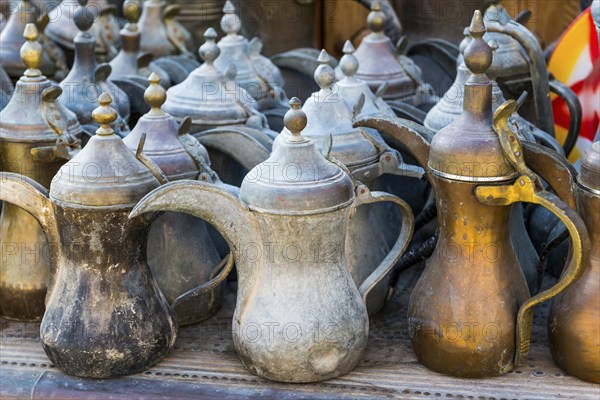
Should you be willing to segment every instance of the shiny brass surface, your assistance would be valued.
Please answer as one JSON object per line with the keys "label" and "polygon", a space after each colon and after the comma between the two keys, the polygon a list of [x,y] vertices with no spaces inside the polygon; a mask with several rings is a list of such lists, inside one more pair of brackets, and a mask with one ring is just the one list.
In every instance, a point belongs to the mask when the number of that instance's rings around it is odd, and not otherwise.
{"label": "shiny brass surface", "polygon": [[[43,76],[38,68],[42,62],[42,47],[37,41],[38,33],[33,23],[26,25],[24,36],[27,40],[21,49],[22,60],[27,69],[24,76],[17,82],[15,92],[9,103],[0,113],[0,137],[1,171],[17,173],[29,177],[48,189],[53,177],[61,166],[71,157],[72,148],[78,148],[77,139],[83,130],[75,117],[56,104],[56,97],[61,94],[60,89]],[[44,301],[49,275],[48,244],[39,224],[30,214],[10,203],[4,203],[0,220],[0,243],[2,255],[0,262],[1,297],[0,314],[5,318],[24,320],[40,320],[44,311]]]}
{"label": "shiny brass surface", "polygon": [[581,172],[578,178],[577,197],[578,210],[581,216],[585,219],[592,245],[591,252],[582,278],[555,300],[552,307],[548,326],[552,355],[557,365],[568,373],[584,380],[600,384],[600,211],[600,142],[596,141],[587,151],[582,161]]}

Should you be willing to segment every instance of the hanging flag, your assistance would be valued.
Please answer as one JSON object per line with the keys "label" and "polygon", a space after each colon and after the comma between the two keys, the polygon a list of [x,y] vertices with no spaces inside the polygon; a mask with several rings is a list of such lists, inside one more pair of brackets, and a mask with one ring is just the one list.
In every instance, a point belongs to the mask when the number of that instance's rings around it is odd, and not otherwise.
{"label": "hanging flag", "polygon": [[[559,39],[548,63],[548,69],[557,80],[570,87],[580,100],[582,108],[582,123],[580,133],[575,147],[568,157],[571,162],[576,161],[592,143],[600,122],[600,52],[597,34],[591,12],[590,6],[569,26]],[[569,124],[569,111],[564,101],[552,93],[552,105],[556,136],[559,142],[563,143],[567,135]]]}

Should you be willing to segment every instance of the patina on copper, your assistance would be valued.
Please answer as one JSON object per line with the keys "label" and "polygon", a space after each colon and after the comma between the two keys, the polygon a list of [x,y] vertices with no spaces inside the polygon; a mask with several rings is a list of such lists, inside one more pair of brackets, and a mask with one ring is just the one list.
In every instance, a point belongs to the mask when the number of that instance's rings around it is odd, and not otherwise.
{"label": "patina on copper", "polygon": [[[26,25],[24,36],[27,40],[21,49],[22,60],[27,69],[16,85],[15,93],[8,104],[0,113],[0,137],[1,171],[20,174],[36,181],[38,186],[48,188],[54,175],[79,147],[78,138],[83,130],[75,117],[57,104],[56,99],[61,93],[60,88],[43,76],[38,68],[42,61],[42,47],[37,41],[38,33],[34,23]],[[0,315],[4,318],[23,320],[40,320],[44,311],[44,303],[49,275],[48,244],[39,224],[31,215],[13,204],[4,203],[0,220],[0,244],[3,256],[0,262]]]}
{"label": "patina on copper", "polygon": [[[220,188],[198,182],[174,182],[152,192],[137,205],[131,215],[135,217],[153,210],[187,212],[207,220],[225,236],[233,252],[238,272],[238,297],[233,319],[233,340],[241,360],[250,371],[264,378],[285,382],[311,382],[325,380],[347,373],[356,366],[366,346],[369,322],[364,300],[370,291],[389,271],[401,255],[412,234],[413,218],[409,206],[399,198],[382,192],[371,192],[363,185],[356,186],[344,167],[326,160],[312,141],[300,135],[307,125],[307,118],[298,99],[291,99],[292,109],[285,116],[286,135],[267,160],[251,171],[243,181],[239,198]],[[393,202],[398,206],[403,217],[402,231],[391,251],[359,289],[352,280],[345,260],[345,238],[349,221],[359,206],[376,202]],[[292,322],[304,332],[314,328],[320,334],[325,332],[325,326],[334,326],[325,341],[315,341],[313,335],[302,335],[291,341],[282,332]],[[250,338],[244,333],[250,323],[262,330],[260,336]],[[295,179],[289,180],[289,165],[295,165]],[[266,334],[269,325],[274,330],[272,335]],[[250,246],[258,251],[249,252]]]}

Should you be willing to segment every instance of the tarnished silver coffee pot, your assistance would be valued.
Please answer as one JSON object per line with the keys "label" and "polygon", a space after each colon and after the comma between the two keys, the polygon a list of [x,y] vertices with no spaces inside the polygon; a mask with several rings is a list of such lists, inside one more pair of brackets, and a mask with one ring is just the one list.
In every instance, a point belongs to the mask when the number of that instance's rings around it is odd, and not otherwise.
{"label": "tarnished silver coffee pot", "polygon": [[[185,293],[210,280],[220,271],[223,265],[218,265],[221,259],[209,233],[207,224],[203,221],[187,214],[167,212],[161,215],[153,224],[150,230],[148,240],[148,262],[154,278],[169,303],[172,303]],[[145,99],[151,108],[150,112],[141,117],[124,142],[132,150],[136,150],[140,141],[145,134],[144,154],[158,165],[169,181],[184,180],[198,180],[219,185],[235,192],[233,188],[227,188],[210,168],[210,163],[207,151],[198,141],[186,132],[190,126],[188,118],[180,126],[173,117],[160,109],[166,99],[165,89],[158,85],[160,78],[153,72],[149,79],[150,85],[145,92]],[[177,302],[174,309],[179,326],[196,323],[213,315],[220,308],[223,292],[222,286],[216,286],[211,291]]]}
{"label": "tarnished silver coffee pot", "polygon": [[[55,101],[61,93],[61,89],[42,75],[38,68],[42,62],[42,47],[36,40],[38,35],[34,23],[26,24],[24,36],[27,40],[20,52],[23,62],[27,67],[24,76],[17,82],[15,92],[9,103],[0,113],[0,135],[1,171],[20,174],[34,181],[36,186],[48,188],[59,168],[79,150],[79,139],[82,129],[75,116]],[[11,203],[4,203],[0,219],[0,245],[2,249],[2,258],[0,262],[0,315],[4,318],[22,320],[41,320],[44,310],[44,302],[49,276],[48,244],[40,226],[30,214]]]}
{"label": "tarnished silver coffee pot", "polygon": [[[151,211],[168,211],[185,212],[207,220],[225,236],[233,252],[238,272],[238,292],[232,327],[234,344],[243,363],[251,372],[268,379],[285,382],[310,382],[326,380],[350,372],[359,361],[367,342],[369,322],[364,300],[372,288],[381,280],[397,261],[411,237],[413,220],[410,207],[400,199],[382,192],[371,192],[363,185],[356,186],[343,168],[325,159],[313,141],[300,135],[308,123],[298,99],[291,99],[292,109],[285,116],[286,133],[267,161],[254,168],[243,180],[239,198],[220,188],[200,182],[186,181],[170,183],[151,193],[139,202],[131,214],[132,219]],[[391,202],[397,205],[403,217],[401,233],[391,251],[358,289],[348,271],[345,239],[348,227],[359,206],[376,202]],[[316,340],[326,333],[327,340]]]}
{"label": "tarnished silver coffee pot", "polygon": [[80,0],[80,4],[73,16],[75,23],[80,31],[74,39],[75,47],[75,57],[73,67],[65,79],[59,83],[65,94],[58,100],[67,108],[76,114],[88,137],[97,129],[97,125],[91,116],[95,106],[93,99],[97,98],[103,91],[109,93],[114,100],[115,108],[120,114],[112,127],[119,136],[124,137],[129,133],[128,121],[130,113],[130,101],[126,93],[118,87],[107,80],[112,68],[107,64],[98,65],[96,61],[96,54],[94,50],[96,45],[96,40],[90,31],[93,21],[92,15],[86,6],[87,0]]}

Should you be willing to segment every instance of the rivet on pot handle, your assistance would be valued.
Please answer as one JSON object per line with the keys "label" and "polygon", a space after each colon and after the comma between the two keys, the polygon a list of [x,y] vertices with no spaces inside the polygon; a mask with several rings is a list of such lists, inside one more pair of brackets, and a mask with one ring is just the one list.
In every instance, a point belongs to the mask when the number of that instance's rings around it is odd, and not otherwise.
{"label": "rivet on pot handle", "polygon": [[475,193],[478,200],[484,204],[505,206],[518,202],[527,202],[540,205],[548,209],[560,219],[566,226],[571,236],[572,246],[572,256],[568,265],[559,281],[552,287],[532,297],[523,303],[518,312],[516,326],[516,350],[514,364],[519,365],[523,363],[529,351],[534,307],[539,304],[546,301],[559,294],[581,277],[590,247],[589,237],[584,223],[577,213],[555,195],[543,189],[540,178],[525,165],[522,147],[517,137],[510,129],[508,125],[508,118],[518,107],[514,100],[509,100],[498,108],[494,116],[493,125],[494,129],[498,134],[503,149],[507,159],[520,174],[515,183],[511,185],[501,186],[481,186],[476,188]]}
{"label": "rivet on pot handle", "polygon": [[402,226],[398,237],[394,245],[390,251],[379,265],[360,286],[359,291],[365,303],[369,293],[391,270],[401,257],[409,243],[413,233],[414,225],[414,218],[412,210],[408,204],[400,198],[384,192],[371,192],[365,185],[361,185],[356,188],[356,201],[351,212],[352,216],[358,206],[382,202],[391,202],[396,204],[400,210],[402,217]]}

